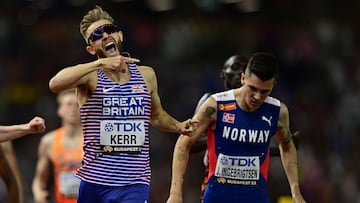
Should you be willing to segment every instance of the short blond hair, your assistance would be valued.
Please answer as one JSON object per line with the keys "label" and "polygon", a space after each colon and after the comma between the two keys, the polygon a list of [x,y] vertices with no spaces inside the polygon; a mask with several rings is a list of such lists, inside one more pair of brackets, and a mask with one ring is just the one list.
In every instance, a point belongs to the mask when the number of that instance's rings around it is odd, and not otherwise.
{"label": "short blond hair", "polygon": [[103,10],[100,6],[96,5],[97,6],[93,9],[87,12],[87,13],[83,18],[80,23],[80,27],[79,25],[81,35],[82,35],[85,40],[86,41],[87,41],[86,32],[90,25],[97,21],[102,20],[102,19],[110,21],[112,24],[114,21],[112,17],[111,17],[109,13]]}
{"label": "short blond hair", "polygon": [[73,89],[67,89],[60,92],[57,96],[57,101],[58,105],[61,105],[62,101],[64,96],[68,94],[76,94],[76,92],[75,88],[71,88]]}

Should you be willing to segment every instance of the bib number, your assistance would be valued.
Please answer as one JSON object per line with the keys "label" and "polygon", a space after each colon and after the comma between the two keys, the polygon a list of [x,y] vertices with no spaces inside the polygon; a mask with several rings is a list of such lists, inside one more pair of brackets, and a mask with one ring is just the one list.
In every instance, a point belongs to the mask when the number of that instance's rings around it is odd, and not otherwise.
{"label": "bib number", "polygon": [[145,140],[145,125],[144,121],[132,120],[121,121],[113,120],[105,120],[100,122],[100,143],[103,147],[104,152],[139,152],[144,144]]}
{"label": "bib number", "polygon": [[249,185],[253,186],[258,184],[260,176],[260,161],[259,157],[255,156],[231,156],[225,155],[220,153],[217,160],[215,174],[217,183],[243,185]]}

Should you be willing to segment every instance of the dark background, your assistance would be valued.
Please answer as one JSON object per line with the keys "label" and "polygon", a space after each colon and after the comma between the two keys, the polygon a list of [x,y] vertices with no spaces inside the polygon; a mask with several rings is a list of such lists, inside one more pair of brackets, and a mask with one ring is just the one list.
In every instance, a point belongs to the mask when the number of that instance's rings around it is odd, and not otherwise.
{"label": "dark background", "polygon": [[[360,93],[358,89],[360,82],[360,41],[359,20],[360,1],[310,0],[297,1],[291,0],[149,0],[105,0],[101,1],[87,0],[0,0],[0,123],[4,124],[25,123],[36,114],[46,118],[47,132],[61,125],[56,113],[55,95],[48,88],[48,80],[63,67],[96,60],[84,50],[86,45],[79,32],[79,21],[88,10],[100,5],[111,14],[124,33],[124,50],[130,52],[132,57],[142,59],[140,64],[153,66],[158,76],[159,92],[164,108],[177,119],[184,120],[192,116],[197,101],[205,91],[222,91],[223,85],[219,77],[219,72],[225,60],[234,53],[248,56],[257,51],[270,51],[277,55],[281,69],[279,81],[272,94],[289,106],[292,131],[300,130],[299,166],[301,189],[308,202],[325,203],[360,203],[360,164],[360,135]],[[178,135],[163,133],[151,128],[152,172],[151,203],[166,202],[170,185],[172,150]],[[42,135],[30,135],[13,141],[24,182],[26,203],[34,202],[30,186],[34,174],[38,143]],[[202,154],[192,155],[185,180],[184,193],[185,203],[199,202],[200,183],[203,175]],[[289,187],[279,158],[271,158],[268,188],[273,203],[280,197],[289,195]]]}

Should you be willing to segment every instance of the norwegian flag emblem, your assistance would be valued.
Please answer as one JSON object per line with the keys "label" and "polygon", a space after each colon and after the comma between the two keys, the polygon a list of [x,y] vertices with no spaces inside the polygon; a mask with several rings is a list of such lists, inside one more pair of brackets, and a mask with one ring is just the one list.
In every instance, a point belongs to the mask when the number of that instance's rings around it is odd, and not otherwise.
{"label": "norwegian flag emblem", "polygon": [[224,112],[222,119],[223,122],[229,123],[233,124],[235,119],[235,114],[228,113]]}
{"label": "norwegian flag emblem", "polygon": [[144,90],[144,89],[143,85],[139,84],[135,85],[132,86],[132,91],[133,93],[138,92],[143,92]]}

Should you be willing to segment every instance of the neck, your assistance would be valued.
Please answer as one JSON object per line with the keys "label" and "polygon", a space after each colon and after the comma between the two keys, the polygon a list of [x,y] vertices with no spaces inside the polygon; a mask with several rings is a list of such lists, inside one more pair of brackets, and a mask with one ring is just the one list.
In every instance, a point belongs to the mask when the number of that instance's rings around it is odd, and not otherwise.
{"label": "neck", "polygon": [[65,136],[74,137],[75,137],[82,134],[81,125],[82,124],[77,124],[63,123],[63,127]]}
{"label": "neck", "polygon": [[110,79],[115,82],[121,83],[125,82],[129,79],[130,75],[127,64],[124,63],[120,65],[120,67],[115,70],[103,70],[104,74]]}

